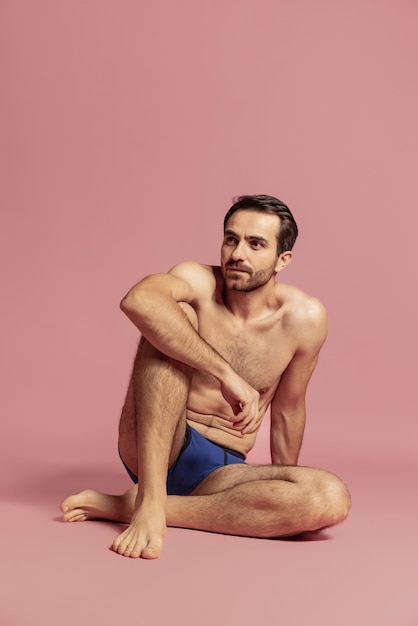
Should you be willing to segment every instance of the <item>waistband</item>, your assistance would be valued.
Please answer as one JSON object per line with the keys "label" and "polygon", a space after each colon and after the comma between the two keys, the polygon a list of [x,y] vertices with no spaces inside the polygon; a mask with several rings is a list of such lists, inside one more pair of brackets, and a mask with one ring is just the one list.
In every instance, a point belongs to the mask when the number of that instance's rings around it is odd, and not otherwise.
{"label": "waistband", "polygon": [[[216,446],[221,449],[225,452],[230,454],[245,461],[245,455],[240,452],[224,446],[215,442],[208,438],[206,438],[210,443]],[[198,434],[203,437],[197,430],[192,427],[188,424],[186,424],[186,431],[184,443],[181,450],[180,454],[185,449],[186,449],[191,437],[191,432],[192,430]]]}

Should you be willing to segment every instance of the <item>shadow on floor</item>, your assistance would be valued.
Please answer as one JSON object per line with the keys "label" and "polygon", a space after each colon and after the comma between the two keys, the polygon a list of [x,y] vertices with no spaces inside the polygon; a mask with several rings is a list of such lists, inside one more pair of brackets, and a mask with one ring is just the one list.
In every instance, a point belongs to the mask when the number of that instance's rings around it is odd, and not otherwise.
{"label": "shadow on floor", "polygon": [[1,499],[10,503],[26,505],[35,505],[50,509],[51,504],[58,506],[65,497],[86,488],[92,488],[109,493],[121,493],[131,485],[129,478],[115,463],[115,468],[107,466],[85,467],[69,467],[65,469],[54,466],[38,468],[13,476],[1,489]]}

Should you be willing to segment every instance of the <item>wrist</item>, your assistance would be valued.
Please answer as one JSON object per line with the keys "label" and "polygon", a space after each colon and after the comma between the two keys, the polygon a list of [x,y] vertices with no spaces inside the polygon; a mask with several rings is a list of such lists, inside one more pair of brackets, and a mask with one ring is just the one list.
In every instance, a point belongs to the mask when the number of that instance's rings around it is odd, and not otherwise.
{"label": "wrist", "polygon": [[236,376],[236,372],[233,369],[230,364],[221,357],[220,358],[219,363],[216,364],[216,370],[213,371],[212,374],[219,382],[223,382],[232,376]]}

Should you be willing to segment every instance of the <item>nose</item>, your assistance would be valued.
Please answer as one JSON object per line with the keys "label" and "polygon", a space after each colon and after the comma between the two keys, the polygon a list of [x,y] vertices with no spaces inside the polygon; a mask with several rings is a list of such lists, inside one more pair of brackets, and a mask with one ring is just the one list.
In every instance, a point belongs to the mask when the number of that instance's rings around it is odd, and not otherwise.
{"label": "nose", "polygon": [[245,242],[241,240],[236,246],[232,252],[231,256],[234,261],[244,261],[246,258],[246,249]]}

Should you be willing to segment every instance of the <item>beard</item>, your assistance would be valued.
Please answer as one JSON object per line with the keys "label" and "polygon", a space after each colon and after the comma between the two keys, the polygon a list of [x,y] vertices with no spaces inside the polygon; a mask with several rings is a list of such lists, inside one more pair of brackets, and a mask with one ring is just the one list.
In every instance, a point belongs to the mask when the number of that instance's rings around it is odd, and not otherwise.
{"label": "beard", "polygon": [[267,284],[275,274],[276,261],[269,267],[252,273],[252,272],[243,268],[244,271],[238,272],[233,272],[233,267],[229,267],[229,265],[235,265],[241,269],[239,265],[227,263],[223,270],[224,281],[228,289],[244,292],[250,292],[260,288]]}

